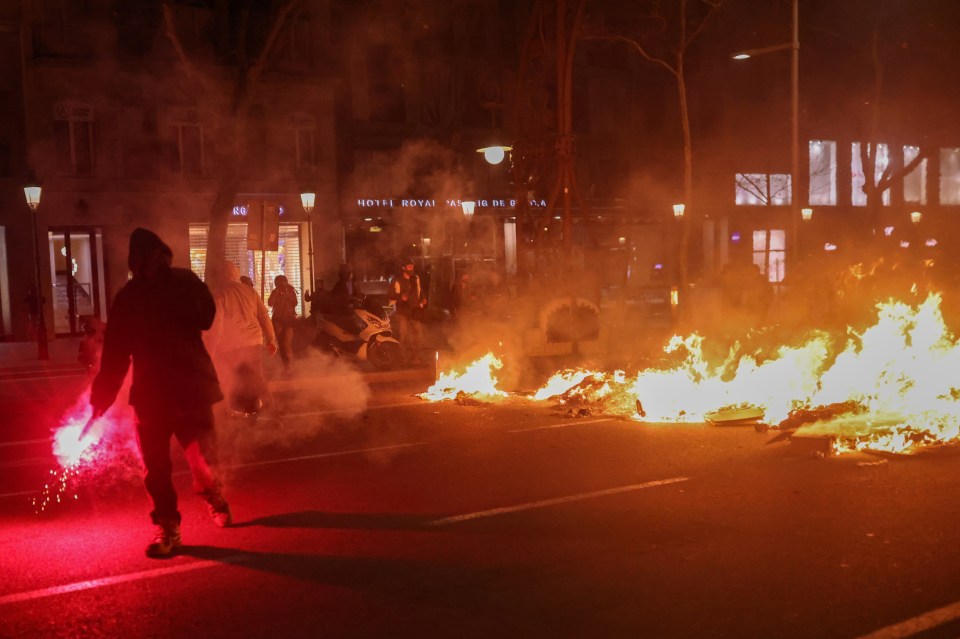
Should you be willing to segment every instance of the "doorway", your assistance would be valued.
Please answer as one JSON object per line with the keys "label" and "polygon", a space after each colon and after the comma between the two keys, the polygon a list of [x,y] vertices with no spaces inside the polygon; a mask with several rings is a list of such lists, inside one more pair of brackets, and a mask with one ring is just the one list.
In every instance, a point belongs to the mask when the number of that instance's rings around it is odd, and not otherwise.
{"label": "doorway", "polygon": [[82,334],[84,321],[91,317],[103,321],[105,317],[105,295],[102,235],[98,229],[87,227],[52,228],[48,233],[50,255],[54,328],[55,336],[69,336]]}

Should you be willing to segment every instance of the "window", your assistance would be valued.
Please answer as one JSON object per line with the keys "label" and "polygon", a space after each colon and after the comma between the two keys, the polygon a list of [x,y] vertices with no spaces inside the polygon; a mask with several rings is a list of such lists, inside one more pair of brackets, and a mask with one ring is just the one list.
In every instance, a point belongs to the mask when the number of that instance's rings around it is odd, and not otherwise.
{"label": "window", "polygon": [[369,84],[370,120],[387,123],[403,123],[406,118],[403,66],[403,58],[396,48],[385,45],[375,46],[368,54],[367,67]]}
{"label": "window", "polygon": [[91,106],[73,101],[65,101],[56,104],[54,108],[54,134],[57,156],[57,165],[60,173],[77,176],[88,176],[93,174],[94,162],[94,142],[93,131],[94,113]]}
{"label": "window", "polygon": [[787,174],[765,174],[759,173],[747,174],[737,173],[736,179],[735,204],[740,205],[752,205],[765,206],[769,205],[783,206],[791,204],[791,177]]}
{"label": "window", "polygon": [[295,167],[299,168],[312,167],[316,165],[315,144],[315,130],[316,126],[314,117],[305,113],[295,113],[287,116],[287,124],[292,133],[294,148]]}
{"label": "window", "polygon": [[[861,157],[861,143],[855,142],[851,144],[852,205],[857,206],[867,206],[867,196],[864,190],[866,182]],[[889,163],[889,150],[887,144],[877,144],[874,162],[874,176],[871,185],[876,185],[883,174]],[[882,195],[882,202],[884,206],[889,206],[891,202],[890,190],[886,189]],[[873,145],[867,144],[867,154],[872,153]]]}
{"label": "window", "polygon": [[169,127],[171,168],[174,172],[187,177],[199,177],[203,175],[205,163],[205,154],[203,130],[199,112],[193,108],[174,107],[167,110],[167,122]]}
{"label": "window", "polygon": [[836,153],[836,142],[815,140],[809,142],[809,201],[810,205],[833,206],[837,205],[837,176]]}
{"label": "window", "polygon": [[778,283],[783,281],[785,274],[785,232],[781,230],[753,230],[753,263],[758,266],[769,282]]}
{"label": "window", "polygon": [[276,67],[286,69],[311,69],[316,67],[315,47],[320,38],[312,22],[308,19],[296,18],[287,20],[285,26],[279,37],[273,61]]}
{"label": "window", "polygon": [[[904,200],[909,203],[926,204],[927,202],[926,186],[927,178],[927,161],[925,157],[909,174],[905,175],[903,183],[904,195]],[[915,160],[918,156],[920,152],[920,148],[916,146],[903,146],[903,162],[905,167]]]}
{"label": "window", "polygon": [[955,205],[960,204],[960,148],[942,148],[940,151],[940,204]]}

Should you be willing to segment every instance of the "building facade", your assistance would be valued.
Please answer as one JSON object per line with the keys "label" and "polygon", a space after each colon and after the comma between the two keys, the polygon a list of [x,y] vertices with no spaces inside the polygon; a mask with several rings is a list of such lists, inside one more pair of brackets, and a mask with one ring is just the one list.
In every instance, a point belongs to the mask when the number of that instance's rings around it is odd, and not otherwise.
{"label": "building facade", "polygon": [[[262,13],[246,17],[250,26],[240,33],[230,7],[200,3],[169,4],[133,3],[114,11],[115,2],[25,2],[3,15],[5,46],[17,55],[4,58],[12,124],[5,133],[10,166],[3,182],[3,253],[0,257],[0,303],[3,309],[2,338],[20,340],[30,337],[29,297],[35,278],[30,214],[23,199],[23,185],[35,179],[43,188],[36,214],[38,264],[49,336],[80,334],[85,316],[106,320],[111,297],[127,281],[126,246],[131,229],[141,226],[155,230],[174,250],[174,264],[203,273],[211,212],[219,198],[228,197],[227,255],[268,295],[275,275],[284,273],[301,293],[342,261],[342,230],[338,221],[333,86],[324,73],[330,16],[324,2],[305,2],[299,12],[283,17],[275,42],[255,82],[241,83],[278,14],[265,5]],[[247,209],[261,201],[279,210],[279,247],[265,252],[247,250]],[[315,192],[316,207],[309,216],[301,205],[300,192]]]}

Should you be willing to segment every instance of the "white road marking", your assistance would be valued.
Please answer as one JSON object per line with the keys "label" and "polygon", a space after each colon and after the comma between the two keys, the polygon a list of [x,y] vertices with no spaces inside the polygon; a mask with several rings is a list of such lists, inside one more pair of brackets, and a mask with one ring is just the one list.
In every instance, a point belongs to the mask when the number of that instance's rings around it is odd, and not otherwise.
{"label": "white road marking", "polygon": [[954,620],[960,617],[960,601],[946,606],[927,612],[907,620],[885,627],[863,636],[858,639],[897,639],[912,636]]}
{"label": "white road marking", "polygon": [[600,497],[634,491],[688,481],[690,477],[677,477],[659,480],[607,489],[532,502],[443,518],[429,522],[433,526],[440,526],[478,519],[551,506]]}
{"label": "white road marking", "polygon": [[520,433],[541,430],[562,428],[572,426],[584,425],[598,423],[614,420],[616,418],[610,417],[588,420],[580,420],[572,418],[563,422],[541,426],[532,427],[510,430],[506,432],[510,433]]}
{"label": "white road marking", "polygon": [[241,555],[236,555],[217,560],[196,561],[184,564],[90,580],[24,592],[0,596],[0,606],[9,604],[35,600],[79,591],[95,589],[118,584],[154,578],[168,575],[193,571],[229,564],[241,563],[245,557]]}
{"label": "white road marking", "polygon": [[[262,466],[295,461],[299,461],[365,453],[414,447],[426,445],[428,442],[414,442],[412,443],[389,445],[360,449],[356,449],[315,454],[295,457],[291,457],[254,462],[250,462],[226,466],[221,467],[231,469]],[[175,474],[189,474],[189,470],[184,472]]]}

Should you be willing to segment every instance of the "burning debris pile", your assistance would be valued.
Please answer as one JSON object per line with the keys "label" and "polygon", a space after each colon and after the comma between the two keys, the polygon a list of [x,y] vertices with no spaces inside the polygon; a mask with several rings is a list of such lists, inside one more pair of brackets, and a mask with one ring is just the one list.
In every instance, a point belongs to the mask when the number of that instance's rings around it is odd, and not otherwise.
{"label": "burning debris pile", "polygon": [[[865,449],[907,454],[921,447],[960,439],[960,344],[943,323],[938,293],[914,305],[892,300],[877,306],[875,323],[860,333],[850,328],[841,343],[824,333],[817,333],[798,346],[781,346],[771,353],[742,354],[736,346],[720,364],[710,363],[704,355],[702,336],[673,337],[663,351],[677,363],[657,369],[645,369],[634,374],[578,369],[560,370],[529,398],[533,401],[546,401],[649,422],[763,422],[794,433],[830,435],[837,453]],[[491,353],[466,367],[463,373],[446,373],[421,397],[433,401],[469,397],[498,402],[509,395],[499,388],[496,373],[502,366],[502,361]]]}

